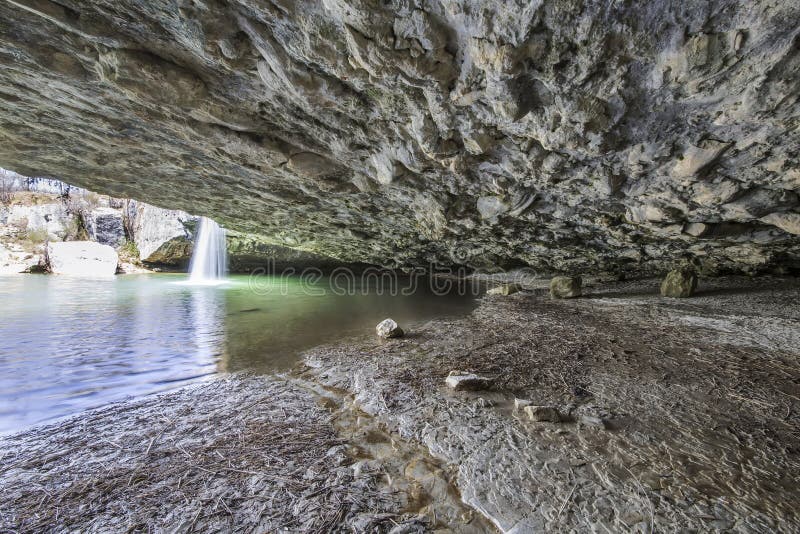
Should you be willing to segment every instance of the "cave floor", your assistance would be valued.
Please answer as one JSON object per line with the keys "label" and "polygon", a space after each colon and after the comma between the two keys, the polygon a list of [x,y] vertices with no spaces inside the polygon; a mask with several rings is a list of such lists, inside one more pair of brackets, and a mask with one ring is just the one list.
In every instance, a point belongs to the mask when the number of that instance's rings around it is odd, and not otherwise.
{"label": "cave floor", "polygon": [[[784,278],[701,280],[700,292],[689,300],[659,298],[657,281],[624,282],[586,288],[584,298],[554,302],[541,290],[486,298],[471,316],[407,326],[404,339],[384,341],[368,336],[310,350],[302,365],[287,375],[275,377],[235,376],[126,404],[119,404],[0,440],[0,531],[166,531],[415,532],[646,532],[677,531],[800,532],[800,305],[800,281]],[[473,372],[494,380],[487,390],[466,392],[448,390],[444,380],[452,370]],[[564,422],[534,422],[513,407],[515,398],[558,407]]]}

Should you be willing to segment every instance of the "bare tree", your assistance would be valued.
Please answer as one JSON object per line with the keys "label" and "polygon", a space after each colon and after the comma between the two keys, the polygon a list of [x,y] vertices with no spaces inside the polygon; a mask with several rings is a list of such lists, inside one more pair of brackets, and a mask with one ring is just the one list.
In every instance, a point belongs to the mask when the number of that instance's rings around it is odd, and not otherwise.
{"label": "bare tree", "polygon": [[0,204],[8,204],[12,201],[13,194],[17,180],[17,175],[10,171],[4,169],[0,169]]}

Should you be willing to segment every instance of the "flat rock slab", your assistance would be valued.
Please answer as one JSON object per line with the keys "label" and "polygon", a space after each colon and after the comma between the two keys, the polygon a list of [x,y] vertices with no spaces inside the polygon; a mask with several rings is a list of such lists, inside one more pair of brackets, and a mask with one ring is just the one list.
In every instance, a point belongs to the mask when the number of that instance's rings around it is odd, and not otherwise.
{"label": "flat rock slab", "polygon": [[484,390],[490,388],[492,384],[492,379],[474,374],[470,373],[464,373],[456,372],[450,375],[446,378],[445,382],[447,386],[456,391],[473,391]]}
{"label": "flat rock slab", "polygon": [[109,277],[116,274],[119,259],[116,251],[110,246],[88,241],[74,241],[72,242],[57,242],[49,243],[47,247],[47,256],[49,268],[52,273],[74,276],[91,277]]}

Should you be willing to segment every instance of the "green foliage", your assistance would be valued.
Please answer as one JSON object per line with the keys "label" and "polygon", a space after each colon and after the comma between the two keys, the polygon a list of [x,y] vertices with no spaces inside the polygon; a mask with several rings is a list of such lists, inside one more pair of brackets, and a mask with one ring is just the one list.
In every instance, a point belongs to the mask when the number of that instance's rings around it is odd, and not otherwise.
{"label": "green foliage", "polygon": [[132,262],[137,262],[140,258],[140,254],[137,247],[135,242],[126,239],[118,248],[118,253],[120,257],[123,261]]}
{"label": "green foliage", "polygon": [[48,241],[48,233],[46,229],[42,228],[28,230],[25,235],[25,239],[33,244],[40,244],[44,243]]}

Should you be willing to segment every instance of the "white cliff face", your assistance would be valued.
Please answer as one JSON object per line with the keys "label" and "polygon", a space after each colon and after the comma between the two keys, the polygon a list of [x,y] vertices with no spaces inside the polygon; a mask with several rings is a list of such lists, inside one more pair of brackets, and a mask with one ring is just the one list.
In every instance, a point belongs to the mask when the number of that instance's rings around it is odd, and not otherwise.
{"label": "white cliff face", "polygon": [[119,261],[117,252],[110,246],[88,241],[73,241],[71,242],[56,242],[47,244],[47,258],[50,271],[54,274],[88,277],[108,277],[116,274]]}
{"label": "white cliff face", "polygon": [[752,271],[800,263],[797,227],[800,169],[797,162],[800,68],[796,27],[800,6],[794,1],[670,0],[661,2],[497,1],[481,0],[431,1],[301,0],[289,2],[162,2],[157,10],[146,0],[42,3],[0,3],[0,49],[12,51],[14,68],[0,70],[0,164],[30,174],[50,174],[94,190],[212,217],[230,230],[265,236],[272,242],[345,259],[401,267],[429,264],[529,265],[540,271],[663,271],[680,257],[693,257],[711,271]]}
{"label": "white cliff face", "polygon": [[30,232],[40,232],[50,240],[63,240],[69,233],[71,221],[74,225],[73,217],[69,215],[63,203],[55,202],[39,205],[16,205],[8,207],[8,213],[5,224]]}
{"label": "white cliff face", "polygon": [[132,201],[129,205],[127,211],[133,233],[134,239],[142,261],[150,263],[176,265],[187,263],[191,257],[192,243],[192,232],[190,228],[196,224],[198,218],[178,210],[169,210],[160,208],[143,203]]}

